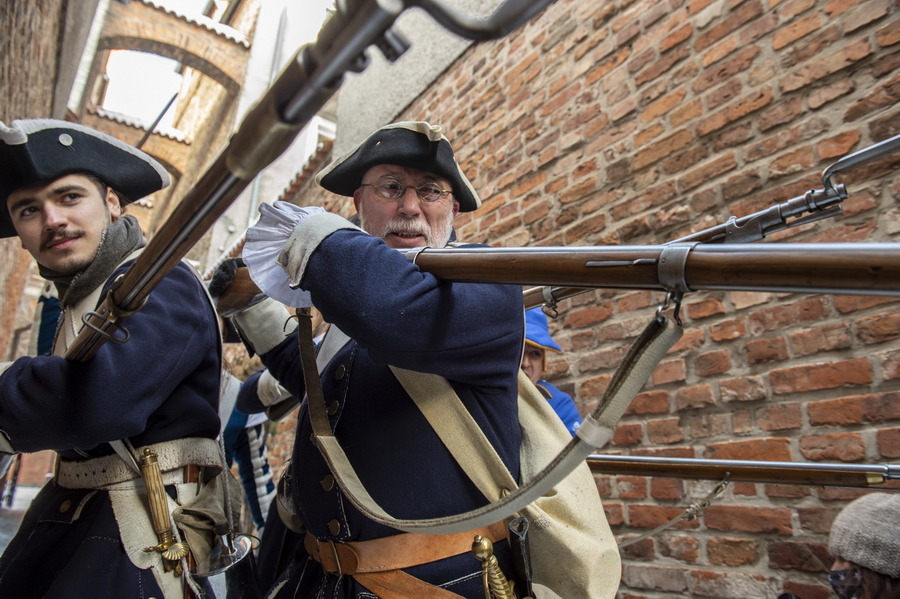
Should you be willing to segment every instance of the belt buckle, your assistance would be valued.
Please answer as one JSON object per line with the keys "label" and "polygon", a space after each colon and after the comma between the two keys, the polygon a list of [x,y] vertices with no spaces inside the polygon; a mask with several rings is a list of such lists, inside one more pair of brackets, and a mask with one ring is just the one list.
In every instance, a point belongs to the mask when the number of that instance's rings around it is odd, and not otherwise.
{"label": "belt buckle", "polygon": [[335,541],[329,539],[325,540],[321,540],[317,539],[317,543],[319,551],[320,557],[322,556],[322,544],[327,543],[331,550],[332,555],[337,569],[336,576],[343,576],[343,571],[340,558]]}

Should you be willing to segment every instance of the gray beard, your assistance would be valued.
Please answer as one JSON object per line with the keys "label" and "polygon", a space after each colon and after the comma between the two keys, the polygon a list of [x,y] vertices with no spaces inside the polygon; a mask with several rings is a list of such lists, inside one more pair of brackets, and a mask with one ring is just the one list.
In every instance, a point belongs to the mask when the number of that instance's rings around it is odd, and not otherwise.
{"label": "gray beard", "polygon": [[432,228],[425,222],[414,219],[395,218],[389,221],[381,231],[373,231],[371,225],[368,221],[362,204],[360,204],[359,213],[360,225],[363,230],[371,235],[385,239],[390,232],[406,228],[417,230],[425,236],[425,244],[429,247],[442,248],[446,246],[449,241],[452,232],[453,212],[449,212],[447,218]]}

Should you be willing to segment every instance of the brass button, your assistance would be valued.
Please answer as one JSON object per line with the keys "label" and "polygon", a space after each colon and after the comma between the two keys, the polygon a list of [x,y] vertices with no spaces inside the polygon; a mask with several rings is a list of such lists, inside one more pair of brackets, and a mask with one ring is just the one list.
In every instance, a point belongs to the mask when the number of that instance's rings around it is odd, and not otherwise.
{"label": "brass button", "polygon": [[71,501],[69,500],[64,500],[60,505],[59,509],[60,513],[64,513],[68,511],[68,510],[71,506]]}
{"label": "brass button", "polygon": [[328,406],[327,411],[327,415],[331,416],[335,415],[338,411],[340,407],[340,403],[338,401],[334,401]]}
{"label": "brass button", "polygon": [[332,519],[329,523],[329,530],[332,535],[335,536],[339,534],[341,530],[341,526],[340,522],[336,519]]}
{"label": "brass button", "polygon": [[335,380],[340,380],[344,377],[346,373],[346,369],[344,365],[339,365],[335,370]]}
{"label": "brass button", "polygon": [[324,491],[329,491],[334,488],[335,480],[331,474],[327,474],[321,481],[321,485]]}

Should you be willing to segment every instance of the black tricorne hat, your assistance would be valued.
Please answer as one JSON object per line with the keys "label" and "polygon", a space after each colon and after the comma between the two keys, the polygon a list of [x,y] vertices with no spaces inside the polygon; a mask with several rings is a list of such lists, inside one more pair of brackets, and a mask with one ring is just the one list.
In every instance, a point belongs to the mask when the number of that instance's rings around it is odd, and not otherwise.
{"label": "black tricorne hat", "polygon": [[454,197],[460,204],[460,211],[464,212],[476,210],[481,204],[481,200],[457,163],[449,141],[441,132],[441,128],[422,121],[410,121],[390,124],[376,131],[348,154],[336,160],[317,175],[316,180],[320,185],[331,192],[350,197],[360,186],[364,175],[372,167],[385,164],[402,166],[432,173],[447,179],[452,184]]}
{"label": "black tricorne hat", "polygon": [[159,163],[143,152],[115,138],[78,124],[52,119],[14,120],[9,128],[0,121],[0,237],[11,237],[17,235],[5,203],[11,194],[22,187],[49,182],[71,173],[90,173],[120,194],[121,201],[126,204],[165,188],[170,182],[169,176]]}

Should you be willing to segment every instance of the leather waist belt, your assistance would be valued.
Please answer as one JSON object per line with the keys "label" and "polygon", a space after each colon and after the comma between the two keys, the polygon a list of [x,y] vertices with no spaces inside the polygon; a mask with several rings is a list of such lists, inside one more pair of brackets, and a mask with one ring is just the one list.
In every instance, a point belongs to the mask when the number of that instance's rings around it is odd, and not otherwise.
{"label": "leather waist belt", "polygon": [[423,597],[448,598],[460,596],[424,582],[399,570],[455,556],[470,551],[475,535],[480,535],[495,543],[506,539],[506,526],[502,521],[487,527],[467,532],[442,535],[407,533],[365,541],[347,543],[318,539],[308,532],[303,545],[311,557],[321,564],[324,570],[335,575],[352,575],[358,582],[383,599],[419,598]]}
{"label": "leather waist belt", "polygon": [[[121,457],[115,454],[86,460],[59,460],[56,477],[57,484],[67,489],[96,489],[109,485],[136,479],[141,476],[127,466]],[[218,444],[215,440],[206,438],[183,438],[145,446],[150,448],[157,454],[160,468],[164,473],[189,466],[217,468],[216,473],[221,470],[221,458]],[[184,482],[180,475],[177,479],[167,480],[164,474],[166,484]],[[138,456],[144,448],[137,448]]]}

